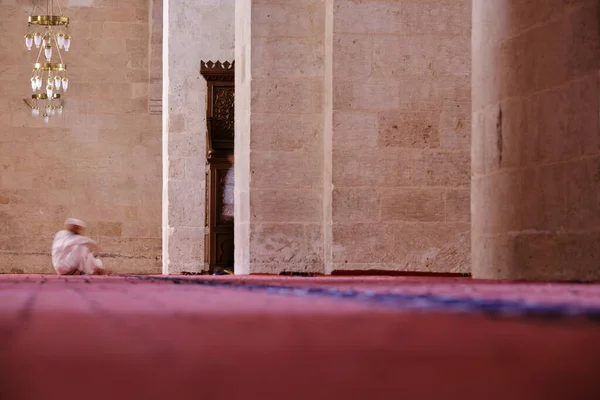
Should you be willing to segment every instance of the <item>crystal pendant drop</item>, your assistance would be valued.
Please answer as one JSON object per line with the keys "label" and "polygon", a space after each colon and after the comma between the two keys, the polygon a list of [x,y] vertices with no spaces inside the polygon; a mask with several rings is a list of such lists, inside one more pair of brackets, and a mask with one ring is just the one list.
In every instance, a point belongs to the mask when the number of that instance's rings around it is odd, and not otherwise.
{"label": "crystal pendant drop", "polygon": [[66,92],[68,88],[69,84],[69,81],[67,77],[64,77],[62,80],[62,88],[64,92]]}
{"label": "crystal pendant drop", "polygon": [[58,76],[57,75],[54,79],[54,87],[57,92],[60,89],[61,85],[61,78]]}
{"label": "crystal pendant drop", "polygon": [[39,76],[37,76],[36,79],[36,90],[40,90],[42,86],[42,78]]}
{"label": "crystal pendant drop", "polygon": [[64,106],[61,105],[57,106],[57,112],[58,116],[61,116],[63,112],[63,107]]}
{"label": "crystal pendant drop", "polygon": [[37,89],[37,81],[36,77],[32,77],[31,80],[31,86],[33,91],[35,92]]}
{"label": "crystal pendant drop", "polygon": [[43,120],[46,125],[49,121],[49,116],[46,114],[43,115]]}
{"label": "crystal pendant drop", "polygon": [[29,34],[28,33],[25,37],[25,42],[27,50],[31,50],[33,43],[33,35]]}
{"label": "crystal pendant drop", "polygon": [[46,87],[46,92],[48,99],[51,99],[53,95],[53,88],[51,84],[49,83]]}

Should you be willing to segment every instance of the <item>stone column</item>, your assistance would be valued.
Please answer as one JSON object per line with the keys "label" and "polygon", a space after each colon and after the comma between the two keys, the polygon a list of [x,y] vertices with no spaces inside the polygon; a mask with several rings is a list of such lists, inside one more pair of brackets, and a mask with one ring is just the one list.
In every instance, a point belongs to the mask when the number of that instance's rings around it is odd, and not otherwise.
{"label": "stone column", "polygon": [[472,246],[473,276],[477,278],[538,280],[594,280],[600,278],[600,172],[599,83],[600,51],[599,18],[600,6],[597,0],[546,2],[473,0],[473,58],[472,205]]}
{"label": "stone column", "polygon": [[234,12],[235,0],[163,0],[163,211],[163,273],[170,274],[185,271],[197,272],[204,267],[206,130],[206,82],[199,73],[201,60],[233,61],[234,51]]}
{"label": "stone column", "polygon": [[284,3],[272,1],[238,0],[236,4],[236,52],[235,235],[235,270],[237,274],[258,273],[278,273],[284,271],[323,272],[323,189],[324,163],[323,141],[324,109],[324,70],[325,0],[300,0]]}

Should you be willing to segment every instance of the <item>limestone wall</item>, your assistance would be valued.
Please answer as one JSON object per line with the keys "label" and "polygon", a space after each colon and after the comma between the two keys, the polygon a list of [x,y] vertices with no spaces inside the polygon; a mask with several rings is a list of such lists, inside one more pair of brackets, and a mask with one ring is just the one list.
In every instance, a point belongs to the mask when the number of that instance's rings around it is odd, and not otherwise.
{"label": "limestone wall", "polygon": [[[292,3],[273,0],[238,1],[236,65],[236,272],[279,272],[283,270],[326,272],[336,269],[468,270],[469,255],[470,2],[466,0],[402,1],[299,0]],[[157,102],[158,24],[149,25],[149,15],[156,17],[160,1],[130,0],[120,3],[72,0],[74,46],[69,54],[72,85],[63,124],[46,127],[31,119],[21,99],[28,94],[29,55],[23,48],[25,9],[17,1],[1,3],[0,24],[5,32],[0,54],[5,69],[0,70],[0,223],[0,271],[50,272],[49,243],[63,218],[70,214],[90,222],[90,234],[101,243],[107,263],[120,272],[160,272],[161,212],[162,216],[163,273],[200,270],[204,262],[205,107],[206,85],[199,73],[200,60],[234,59],[234,0],[164,1],[163,103]],[[163,109],[162,137],[160,116],[149,115],[149,96],[151,113]]]}
{"label": "limestone wall", "polygon": [[89,235],[99,242],[105,263],[119,272],[159,273],[161,264],[161,190],[161,117],[148,115],[148,74],[149,0],[130,0],[123,2],[100,2],[89,0],[71,1],[70,12],[73,41],[67,56],[71,83],[67,96],[64,115],[46,126],[38,119],[32,118],[22,99],[30,96],[29,78],[35,55],[25,49],[23,37],[26,32],[29,2],[3,1],[0,5],[0,31],[3,37],[0,43],[0,197],[0,272],[51,272],[50,247],[53,236],[66,216],[81,218],[89,223]]}
{"label": "limestone wall", "polygon": [[168,255],[163,261],[163,273],[177,273],[183,271],[201,271],[204,265],[206,140],[206,82],[200,74],[200,62],[209,60],[234,61],[234,32],[235,0],[163,0],[165,4],[163,18],[165,30],[164,34],[163,75],[163,151],[165,155],[163,170],[163,254]]}
{"label": "limestone wall", "polygon": [[[236,226],[236,268],[238,273],[251,272],[277,273],[286,270],[323,272],[322,220],[323,216],[323,133],[324,51],[324,0],[304,0],[284,4],[279,1],[266,1],[238,2],[237,18],[239,55],[238,88],[236,95],[236,162],[243,162],[236,170]],[[249,105],[249,110],[242,109],[242,105]],[[243,243],[250,248],[244,252]]]}
{"label": "limestone wall", "polygon": [[469,0],[415,2],[372,0],[335,0],[333,11],[333,200],[332,208],[333,228],[333,269],[388,269],[409,271],[454,272],[469,271],[470,103],[470,27],[471,13]]}
{"label": "limestone wall", "polygon": [[280,272],[284,270],[327,272],[342,269],[379,269],[452,272],[469,271],[470,239],[470,24],[471,14],[470,1],[307,0],[284,5],[279,1],[237,2],[248,10],[238,16],[238,28],[243,25],[247,36],[237,44],[246,81],[240,85],[238,74],[238,112],[243,111],[240,100],[251,109],[236,120],[236,154],[249,155],[246,166],[236,171],[238,210],[236,246],[238,272]]}

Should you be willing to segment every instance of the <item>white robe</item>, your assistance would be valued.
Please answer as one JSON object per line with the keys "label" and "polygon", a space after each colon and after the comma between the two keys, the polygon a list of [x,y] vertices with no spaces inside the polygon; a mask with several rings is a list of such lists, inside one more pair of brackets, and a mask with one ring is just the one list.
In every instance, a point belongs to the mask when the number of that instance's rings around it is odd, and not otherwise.
{"label": "white robe", "polygon": [[224,186],[222,196],[221,212],[221,216],[225,221],[229,221],[233,220],[234,216],[234,191],[235,177],[234,166],[232,166],[226,171]]}
{"label": "white robe", "polygon": [[57,233],[54,238],[52,248],[52,260],[54,268],[59,275],[66,275],[73,274],[78,271],[84,274],[93,274],[97,268],[102,268],[102,264],[100,260],[94,257],[88,246],[90,244],[95,244],[95,242],[86,236],[77,235],[70,231],[66,230],[62,230]]}

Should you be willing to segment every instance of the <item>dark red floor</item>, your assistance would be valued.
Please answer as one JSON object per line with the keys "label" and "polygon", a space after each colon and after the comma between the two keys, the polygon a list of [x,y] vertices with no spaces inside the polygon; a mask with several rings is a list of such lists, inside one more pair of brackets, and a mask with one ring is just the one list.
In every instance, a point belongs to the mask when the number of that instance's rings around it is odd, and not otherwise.
{"label": "dark red floor", "polygon": [[195,284],[200,278],[186,277],[177,281],[115,277],[0,276],[0,399],[517,399],[600,399],[600,323],[579,318],[534,319],[525,317],[494,319],[478,313],[455,313],[434,310],[418,312],[361,301],[324,296],[284,295],[238,286],[242,284],[349,289],[379,293],[427,293],[531,302],[581,304],[600,307],[600,285],[512,285],[488,283],[475,284],[471,280],[398,278],[287,278],[247,277],[201,278],[218,285]]}

